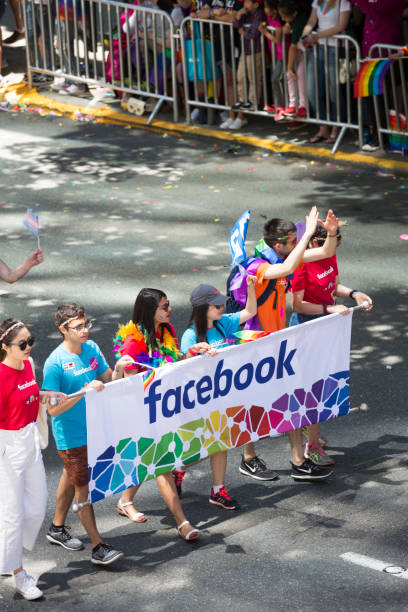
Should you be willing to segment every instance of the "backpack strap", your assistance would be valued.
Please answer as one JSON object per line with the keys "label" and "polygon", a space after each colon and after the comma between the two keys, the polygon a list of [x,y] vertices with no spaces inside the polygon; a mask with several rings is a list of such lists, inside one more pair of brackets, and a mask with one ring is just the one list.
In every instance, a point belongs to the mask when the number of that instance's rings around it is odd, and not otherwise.
{"label": "backpack strap", "polygon": [[[268,299],[274,291],[276,291],[276,283],[277,279],[270,279],[267,286],[263,292],[258,298],[257,301],[257,306],[258,308],[264,304]],[[273,308],[275,309],[276,308],[277,298],[277,291],[276,295]]]}

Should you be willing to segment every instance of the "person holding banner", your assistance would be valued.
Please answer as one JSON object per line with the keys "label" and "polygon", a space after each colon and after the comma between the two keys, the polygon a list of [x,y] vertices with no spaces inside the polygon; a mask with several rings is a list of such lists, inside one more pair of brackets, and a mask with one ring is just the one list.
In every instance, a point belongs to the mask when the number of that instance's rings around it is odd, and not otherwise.
{"label": "person holding banner", "polygon": [[[227,339],[240,329],[241,325],[256,314],[256,307],[255,285],[258,279],[254,276],[248,275],[246,279],[247,285],[247,300],[245,308],[238,313],[222,314],[228,298],[211,285],[201,284],[193,290],[189,299],[192,306],[192,311],[189,323],[189,327],[184,333],[181,340],[181,350],[183,354],[187,353],[196,342],[207,342],[211,346],[218,348],[228,346]],[[209,502],[228,510],[240,509],[238,503],[230,497],[224,485],[227,462],[227,451],[222,451],[210,456],[210,461],[213,478],[213,484],[210,494]],[[185,474],[185,470],[173,470],[176,480],[176,486],[181,494],[181,483]]]}
{"label": "person holding banner", "polygon": [[[313,262],[305,263],[295,270],[292,282],[291,304],[293,311],[290,321],[289,326],[294,326],[330,314],[348,315],[350,311],[344,304],[336,304],[336,297],[354,299],[358,306],[368,301],[369,306],[363,310],[369,311],[373,308],[371,298],[363,292],[352,289],[340,283],[336,254],[333,256]],[[311,459],[316,464],[325,466],[334,464],[334,460],[325,452],[319,430],[319,424],[317,423],[304,429],[303,432],[307,438],[305,457]],[[309,243],[309,250],[317,249],[322,246],[327,237],[327,230],[320,226],[316,230]],[[337,247],[341,242],[341,234],[337,229]]]}
{"label": "person holding banner", "polygon": [[[124,375],[127,376],[166,365],[181,359],[204,353],[215,354],[216,351],[205,342],[193,344],[183,357],[179,350],[175,331],[170,322],[171,307],[166,295],[161,290],[145,288],[139,292],[135,302],[132,319],[128,324],[120,326],[114,341],[114,350],[117,357],[132,359],[133,363],[126,365]],[[200,531],[192,526],[185,516],[177,492],[174,475],[170,472],[156,477],[156,481],[161,494],[176,521],[178,532],[181,538],[187,541],[192,541],[201,536]],[[135,485],[123,491],[117,507],[119,514],[126,516],[133,522],[140,522],[138,514],[133,505],[133,499],[140,485]]]}
{"label": "person holding banner", "polygon": [[27,259],[20,265],[13,269],[10,269],[8,265],[4,261],[0,259],[0,279],[6,282],[11,284],[15,282],[26,275],[31,269],[33,267],[42,263],[43,261],[43,255],[41,249],[37,249],[29,255]]}
{"label": "person holding banner", "polygon": [[14,576],[16,589],[26,600],[33,600],[42,597],[43,593],[36,585],[36,580],[23,569],[23,547],[32,550],[45,516],[47,501],[47,491],[46,478],[40,445],[40,437],[36,422],[38,417],[40,402],[46,394],[40,393],[29,358],[31,349],[34,344],[34,338],[23,322],[12,317],[0,323],[0,574],[12,572]]}
{"label": "person holding banner", "polygon": [[[296,225],[290,221],[278,218],[273,218],[267,221],[264,226],[263,238],[256,244],[254,257],[245,258],[245,251],[242,239],[234,239],[242,255],[237,259],[232,260],[239,264],[239,271],[229,277],[229,289],[236,303],[241,304],[245,303],[246,289],[244,279],[246,274],[255,274],[258,279],[255,289],[258,307],[256,316],[247,321],[245,328],[273,332],[282,329],[286,326],[286,295],[293,273],[302,260],[309,262],[329,257],[335,254],[338,220],[331,209],[329,210],[325,221],[320,221],[317,207],[313,206],[306,218],[305,232],[298,243]],[[295,479],[319,480],[326,478],[333,472],[329,469],[315,464],[309,459],[304,459],[301,429],[288,432],[292,454],[292,469],[291,476]],[[250,443],[244,446],[244,452],[239,470],[243,474],[258,480],[271,480],[269,475],[271,472],[261,460],[257,457],[254,444]],[[323,245],[316,249],[306,251],[318,223],[327,230],[327,237]],[[246,236],[246,227],[241,233],[241,238]],[[230,240],[230,248],[233,253],[233,247]]]}
{"label": "person holding banner", "polygon": [[[53,433],[58,453],[64,466],[57,490],[57,501],[53,522],[48,531],[46,537],[51,543],[59,545],[68,550],[82,550],[83,544],[78,538],[72,538],[65,524],[66,517],[74,497],[78,505],[88,500],[88,472],[85,386],[92,387],[101,392],[104,386],[102,382],[96,379],[99,375],[105,383],[123,377],[124,367],[132,362],[127,356],[118,361],[113,372],[109,367],[97,344],[88,338],[91,325],[82,306],[73,303],[60,305],[54,315],[54,321],[63,338],[62,343],[50,354],[44,365],[43,389],[52,392],[61,392],[69,394],[84,390],[83,395],[65,400],[56,406],[48,405],[48,411],[51,417]],[[108,565],[123,557],[123,553],[103,542],[97,528],[92,505],[86,504],[79,511],[79,518],[90,539],[92,547],[91,563],[98,565]]]}

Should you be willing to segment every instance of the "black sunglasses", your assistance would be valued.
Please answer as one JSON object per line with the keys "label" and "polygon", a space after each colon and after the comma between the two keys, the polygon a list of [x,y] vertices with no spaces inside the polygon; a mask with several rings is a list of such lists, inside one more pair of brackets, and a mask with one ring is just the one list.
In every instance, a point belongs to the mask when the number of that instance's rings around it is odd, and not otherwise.
{"label": "black sunglasses", "polygon": [[168,301],[166,302],[161,306],[160,305],[160,309],[164,310],[166,312],[168,311],[170,306],[170,302]]}
{"label": "black sunglasses", "polygon": [[27,347],[27,346],[31,347],[33,346],[35,342],[35,338],[32,336],[31,335],[28,339],[19,343],[10,343],[10,345],[14,345],[19,347],[21,351],[24,351]]}

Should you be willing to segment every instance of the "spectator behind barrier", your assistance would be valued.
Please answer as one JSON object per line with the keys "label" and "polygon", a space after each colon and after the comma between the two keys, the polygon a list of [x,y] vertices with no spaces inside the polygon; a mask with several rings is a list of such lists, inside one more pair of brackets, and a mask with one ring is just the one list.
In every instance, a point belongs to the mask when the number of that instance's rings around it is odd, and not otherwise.
{"label": "spectator behind barrier", "polygon": [[[303,31],[305,46],[317,45],[317,83],[315,78],[314,61],[314,53],[310,52],[307,64],[307,89],[309,101],[313,112],[317,118],[324,120],[337,121],[336,90],[338,85],[336,81],[335,50],[336,43],[333,36],[345,32],[351,13],[351,6],[349,0],[314,0],[310,17]],[[339,130],[338,126],[333,126],[330,133],[327,125],[322,124],[315,136],[310,139],[310,143],[317,143],[324,140],[328,143],[335,143]],[[326,79],[326,70],[328,75],[328,80],[330,107],[326,109],[326,93],[325,89]],[[327,67],[325,67],[325,51],[324,44],[327,39]],[[317,32],[311,33],[317,24]]]}

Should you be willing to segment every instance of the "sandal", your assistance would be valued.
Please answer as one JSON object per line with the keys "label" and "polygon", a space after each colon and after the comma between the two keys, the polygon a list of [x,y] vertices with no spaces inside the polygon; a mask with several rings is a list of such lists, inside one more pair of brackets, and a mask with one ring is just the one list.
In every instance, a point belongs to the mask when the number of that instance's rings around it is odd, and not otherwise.
{"label": "sandal", "polygon": [[132,516],[130,511],[125,508],[132,505],[133,507],[133,501],[122,503],[120,499],[117,506],[117,512],[122,516],[126,517],[133,522],[140,523],[145,522],[147,519],[143,512],[137,512]]}
{"label": "sandal", "polygon": [[327,137],[318,133],[313,138],[312,136],[309,140],[309,143],[314,144],[318,143],[322,141],[326,141],[327,143]]}
{"label": "sandal", "polygon": [[190,525],[189,521],[186,520],[176,527],[179,535],[183,540],[188,541],[192,541],[199,538],[201,536],[201,532],[197,529],[196,528],[192,528],[185,536],[182,535],[181,530],[185,525]]}
{"label": "sandal", "polygon": [[337,138],[337,136],[333,136],[331,135],[324,141],[328,144],[334,144],[336,142]]}

